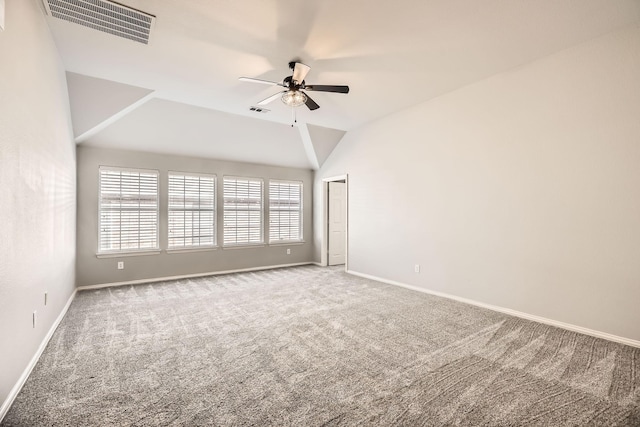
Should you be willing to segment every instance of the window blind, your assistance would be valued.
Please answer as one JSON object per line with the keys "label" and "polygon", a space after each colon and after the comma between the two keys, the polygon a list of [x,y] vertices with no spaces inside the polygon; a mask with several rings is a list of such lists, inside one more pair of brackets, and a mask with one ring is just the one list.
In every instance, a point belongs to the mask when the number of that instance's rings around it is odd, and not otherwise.
{"label": "window blind", "polygon": [[158,249],[158,172],[110,168],[101,167],[99,171],[99,252],[123,252]]}
{"label": "window blind", "polygon": [[168,193],[169,198],[168,205],[168,249],[186,248],[211,247],[216,245],[215,220],[215,176],[209,175],[191,175],[170,172],[168,179],[169,188]]}
{"label": "window blind", "polygon": [[263,186],[263,181],[260,179],[228,177],[224,177],[224,213],[223,218],[224,228],[224,245],[237,245],[263,243],[263,227],[262,223],[263,213],[263,204],[262,200]]}
{"label": "window blind", "polygon": [[302,182],[292,182],[271,180],[269,183],[269,242],[272,243],[294,241],[302,241]]}

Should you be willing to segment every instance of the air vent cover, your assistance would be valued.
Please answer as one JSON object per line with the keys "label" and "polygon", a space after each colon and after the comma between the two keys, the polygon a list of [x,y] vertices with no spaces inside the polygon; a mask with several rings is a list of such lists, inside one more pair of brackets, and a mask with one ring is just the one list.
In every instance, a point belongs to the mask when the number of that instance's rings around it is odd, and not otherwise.
{"label": "air vent cover", "polygon": [[43,0],[46,9],[51,16],[100,31],[148,45],[150,32],[155,16],[145,13],[111,1],[103,0]]}

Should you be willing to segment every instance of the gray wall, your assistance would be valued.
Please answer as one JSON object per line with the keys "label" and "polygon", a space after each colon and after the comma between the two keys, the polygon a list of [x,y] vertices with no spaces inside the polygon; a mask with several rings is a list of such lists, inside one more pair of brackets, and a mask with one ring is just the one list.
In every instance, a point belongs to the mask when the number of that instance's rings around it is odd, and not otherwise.
{"label": "gray wall", "polygon": [[[640,341],[640,87],[640,28],[635,27],[614,33],[463,88],[347,133],[315,177],[315,259],[319,262],[322,233],[321,179],[349,173],[349,266],[351,270]],[[414,264],[421,264],[421,273],[414,273]]]}
{"label": "gray wall", "polygon": [[[196,158],[98,148],[79,145],[78,150],[78,173],[77,286],[111,283],[258,267],[313,261],[312,236],[312,198],[313,172],[309,170],[269,166]],[[269,179],[298,180],[304,182],[304,244],[280,245],[226,249],[221,247],[215,250],[179,253],[167,253],[167,171],[194,172],[216,174],[218,185],[218,245],[222,243],[222,179],[224,175],[255,177],[265,179],[265,198]],[[100,258],[96,257],[98,241],[98,169],[100,165],[160,170],[159,192],[160,196],[160,254],[137,256],[120,256],[113,258]],[[117,270],[117,261],[125,261],[125,270]],[[286,248],[291,249],[291,255],[286,254]]]}
{"label": "gray wall", "polygon": [[[0,406],[5,401],[74,290],[75,248],[75,145],[72,139],[65,75],[38,0],[10,0],[6,3],[5,30],[0,33],[0,182],[2,186],[0,193]],[[32,328],[32,313],[36,309],[38,313],[37,328]],[[44,305],[44,292],[49,293],[49,303]]]}

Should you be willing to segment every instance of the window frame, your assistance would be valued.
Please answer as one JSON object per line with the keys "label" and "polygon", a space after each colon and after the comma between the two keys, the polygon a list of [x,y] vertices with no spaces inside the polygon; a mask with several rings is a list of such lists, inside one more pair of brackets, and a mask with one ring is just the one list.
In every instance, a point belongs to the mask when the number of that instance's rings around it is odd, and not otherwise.
{"label": "window frame", "polygon": [[[274,245],[300,243],[304,243],[304,185],[303,181],[293,180],[269,179],[269,201],[268,199],[269,206],[268,210],[269,214],[269,244]],[[271,224],[272,220],[272,210],[274,211],[277,209],[272,209],[271,202],[271,187],[272,183],[279,184],[286,184],[288,185],[295,184],[299,186],[299,207],[298,211],[299,215],[299,233],[298,238],[294,239],[280,240],[271,240],[272,228]]]}
{"label": "window frame", "polygon": [[[98,209],[98,219],[97,229],[98,235],[96,256],[101,257],[133,255],[142,255],[160,252],[160,237],[159,233],[160,223],[160,170],[152,169],[132,168],[124,167],[100,165],[98,169],[98,195],[97,199]],[[155,246],[151,248],[122,249],[122,238],[120,238],[120,249],[115,250],[111,249],[103,249],[103,241],[102,230],[103,222],[102,218],[103,214],[102,204],[103,196],[103,184],[102,171],[119,172],[126,172],[142,174],[154,174],[156,179],[155,208]],[[120,222],[120,229],[122,229],[122,222]],[[143,211],[152,211],[150,208]]]}
{"label": "window frame", "polygon": [[[265,210],[264,206],[265,202],[265,182],[264,178],[232,175],[223,175],[222,192],[223,205],[222,210],[222,225],[223,235],[221,244],[224,249],[236,248],[252,246],[265,246]],[[236,241],[232,243],[227,243],[226,220],[227,207],[226,198],[226,184],[227,180],[236,180],[236,182],[240,180],[249,182],[254,181],[259,181],[260,185],[260,208],[259,212],[260,224],[260,242],[237,242],[237,231],[236,234]],[[245,212],[251,212],[251,209],[246,209]]]}
{"label": "window frame", "polygon": [[[218,188],[217,175],[204,173],[175,171],[171,170],[167,172],[167,245],[166,252],[178,252],[197,251],[214,249],[218,247],[217,241],[218,235],[217,230],[218,224],[218,220],[217,216],[218,212],[217,206]],[[171,211],[180,211],[180,209],[171,209],[171,176],[193,177],[202,178],[213,178],[213,205],[212,214],[213,222],[212,227],[213,237],[213,243],[205,245],[177,246],[171,246]],[[199,212],[204,210],[198,209]]]}

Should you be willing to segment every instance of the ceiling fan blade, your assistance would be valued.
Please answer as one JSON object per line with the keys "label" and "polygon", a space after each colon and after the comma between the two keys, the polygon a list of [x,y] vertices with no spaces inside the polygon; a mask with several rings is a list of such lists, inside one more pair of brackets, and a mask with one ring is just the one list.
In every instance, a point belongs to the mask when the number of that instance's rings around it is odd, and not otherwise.
{"label": "ceiling fan blade", "polygon": [[346,94],[349,93],[349,86],[344,85],[340,86],[332,85],[307,85],[303,88],[306,90],[323,92],[327,92],[342,93]]}
{"label": "ceiling fan blade", "polygon": [[307,96],[306,105],[312,111],[317,109],[321,107],[320,106],[306,94],[305,95]]}
{"label": "ceiling fan blade", "polygon": [[285,86],[280,82],[274,82],[266,80],[259,79],[246,77],[240,77],[239,80],[242,81],[271,85]]}
{"label": "ceiling fan blade", "polygon": [[287,91],[282,91],[270,96],[267,98],[257,103],[257,105],[264,105],[268,104],[282,96],[282,92],[283,93]]}
{"label": "ceiling fan blade", "polygon": [[292,78],[300,84],[303,82],[311,67],[308,66],[302,63],[296,62],[294,68]]}

